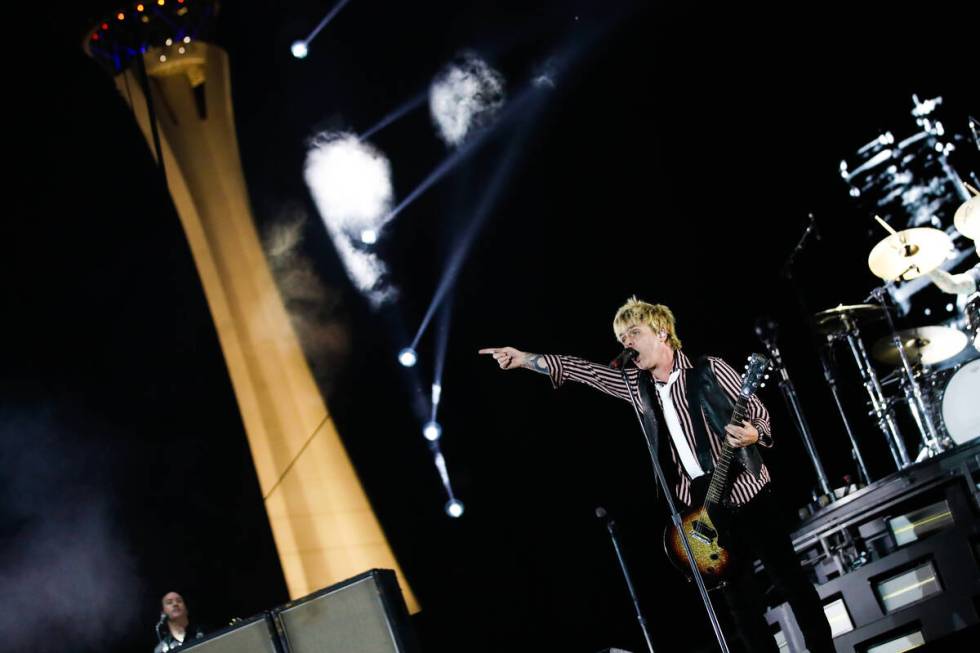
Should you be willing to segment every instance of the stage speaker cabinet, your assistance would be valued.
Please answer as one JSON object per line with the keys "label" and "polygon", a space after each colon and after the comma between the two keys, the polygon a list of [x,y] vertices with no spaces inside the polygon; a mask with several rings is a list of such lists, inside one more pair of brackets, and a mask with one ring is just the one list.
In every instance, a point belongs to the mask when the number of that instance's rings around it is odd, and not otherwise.
{"label": "stage speaker cabinet", "polygon": [[394,574],[391,570],[372,570],[280,607],[273,611],[286,651],[293,653],[416,653],[418,648],[408,620],[408,613]]}
{"label": "stage speaker cabinet", "polygon": [[226,628],[211,634],[204,638],[190,642],[186,645],[178,649],[182,652],[195,653],[281,653],[274,623],[270,614],[263,614],[234,624]]}

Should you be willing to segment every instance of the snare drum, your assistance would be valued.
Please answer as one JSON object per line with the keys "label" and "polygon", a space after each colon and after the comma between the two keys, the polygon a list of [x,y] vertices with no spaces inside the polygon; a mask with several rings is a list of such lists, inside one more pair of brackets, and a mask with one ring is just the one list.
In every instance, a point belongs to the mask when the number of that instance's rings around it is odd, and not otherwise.
{"label": "snare drum", "polygon": [[967,363],[955,371],[949,378],[942,393],[941,406],[942,419],[945,430],[956,444],[964,444],[980,435],[980,358]]}

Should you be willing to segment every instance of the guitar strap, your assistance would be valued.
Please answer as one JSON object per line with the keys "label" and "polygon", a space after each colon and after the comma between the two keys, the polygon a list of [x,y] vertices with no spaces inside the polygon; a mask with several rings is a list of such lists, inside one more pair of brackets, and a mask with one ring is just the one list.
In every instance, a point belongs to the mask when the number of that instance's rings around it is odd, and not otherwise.
{"label": "guitar strap", "polygon": [[666,456],[667,438],[659,438],[659,424],[666,424],[660,404],[653,396],[653,382],[650,375],[642,370],[637,377],[638,393],[644,409],[642,417],[653,448],[656,452],[668,484],[670,488],[676,487],[678,479],[676,470],[674,465],[666,462],[670,459]]}

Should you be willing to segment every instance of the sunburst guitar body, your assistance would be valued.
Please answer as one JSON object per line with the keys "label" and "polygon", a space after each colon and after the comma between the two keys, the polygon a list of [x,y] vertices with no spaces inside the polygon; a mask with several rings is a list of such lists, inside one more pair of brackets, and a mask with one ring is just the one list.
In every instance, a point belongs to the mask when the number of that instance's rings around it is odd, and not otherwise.
{"label": "sunburst guitar body", "polygon": [[681,530],[686,533],[697,568],[709,588],[718,586],[723,580],[729,569],[731,562],[731,554],[718,544],[718,531],[706,509],[702,508],[684,514],[680,529],[671,526],[666,529],[664,535],[664,547],[669,559],[683,572],[690,576],[691,569],[681,537]]}

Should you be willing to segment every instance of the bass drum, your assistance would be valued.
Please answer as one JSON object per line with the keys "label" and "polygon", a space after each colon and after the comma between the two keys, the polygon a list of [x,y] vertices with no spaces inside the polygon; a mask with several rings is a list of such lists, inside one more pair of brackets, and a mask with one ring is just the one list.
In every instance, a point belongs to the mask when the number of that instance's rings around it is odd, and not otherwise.
{"label": "bass drum", "polygon": [[980,385],[980,359],[976,359],[965,364],[950,376],[942,395],[942,418],[945,429],[955,443],[960,445],[980,436]]}

